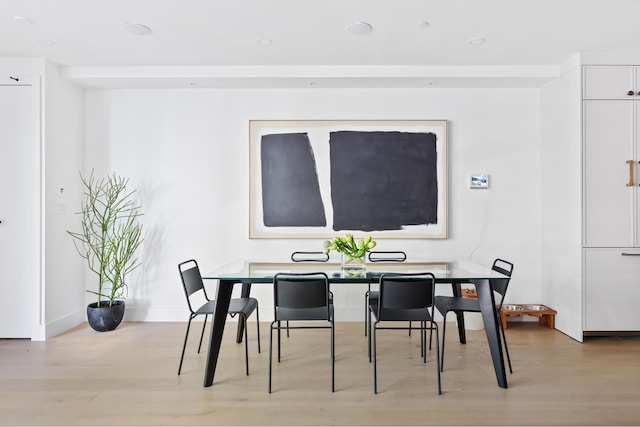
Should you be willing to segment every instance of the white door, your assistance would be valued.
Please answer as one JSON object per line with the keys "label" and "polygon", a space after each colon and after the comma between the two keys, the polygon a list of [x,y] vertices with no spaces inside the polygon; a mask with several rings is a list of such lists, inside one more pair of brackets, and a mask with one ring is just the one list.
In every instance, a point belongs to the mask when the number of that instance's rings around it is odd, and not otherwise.
{"label": "white door", "polygon": [[40,214],[41,210],[40,184],[41,180],[40,167],[41,160],[40,151],[40,91],[38,82],[14,81],[5,76],[0,77],[0,338],[35,338],[40,322],[40,300],[41,262],[40,250],[41,228]]}
{"label": "white door", "polygon": [[639,182],[638,163],[634,149],[634,101],[585,101],[583,105],[584,123],[584,190],[585,247],[633,247],[636,243],[634,238],[635,226],[634,198]]}

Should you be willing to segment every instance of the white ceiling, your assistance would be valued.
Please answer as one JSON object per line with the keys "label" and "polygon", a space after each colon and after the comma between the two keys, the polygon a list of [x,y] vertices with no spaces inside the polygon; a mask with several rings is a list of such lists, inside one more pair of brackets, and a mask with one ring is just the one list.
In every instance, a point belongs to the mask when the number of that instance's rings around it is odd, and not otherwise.
{"label": "white ceiling", "polygon": [[[0,57],[44,57],[63,66],[67,76],[86,86],[151,86],[288,87],[294,86],[359,87],[420,87],[465,86],[464,81],[481,80],[480,86],[523,86],[539,84],[557,73],[557,67],[573,55],[583,52],[640,52],[640,0],[0,0]],[[374,30],[366,35],[352,35],[345,31],[346,24],[360,21],[370,23]],[[147,25],[153,32],[148,35],[132,35],[122,28],[127,21]],[[483,37],[487,42],[479,46],[469,45],[468,39]],[[260,38],[270,39],[274,43],[265,46],[255,41]],[[16,15],[28,20],[15,20]]]}

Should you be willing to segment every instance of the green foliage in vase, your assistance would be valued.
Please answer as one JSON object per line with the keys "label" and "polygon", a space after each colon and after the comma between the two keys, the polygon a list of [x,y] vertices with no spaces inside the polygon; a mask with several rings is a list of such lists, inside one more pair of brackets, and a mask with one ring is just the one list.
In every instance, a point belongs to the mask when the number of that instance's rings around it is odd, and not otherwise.
{"label": "green foliage in vase", "polygon": [[125,276],[141,264],[134,254],[142,242],[142,226],[139,220],[141,207],[135,203],[133,198],[135,191],[127,191],[128,180],[114,173],[102,179],[96,179],[92,172],[88,179],[80,175],[84,188],[84,197],[81,203],[81,231],[77,232],[67,231],[74,239],[74,244],[79,254],[87,261],[89,269],[98,276],[98,286],[96,291],[86,290],[98,297],[97,303],[99,307],[101,300],[108,300],[110,307],[115,300],[126,297],[127,286]]}
{"label": "green foliage in vase", "polygon": [[364,258],[365,254],[376,246],[376,243],[370,235],[363,239],[356,241],[351,233],[346,233],[344,237],[336,237],[331,240],[326,240],[324,243],[324,253],[328,254],[330,251],[334,250],[347,256],[351,260],[360,260]]}

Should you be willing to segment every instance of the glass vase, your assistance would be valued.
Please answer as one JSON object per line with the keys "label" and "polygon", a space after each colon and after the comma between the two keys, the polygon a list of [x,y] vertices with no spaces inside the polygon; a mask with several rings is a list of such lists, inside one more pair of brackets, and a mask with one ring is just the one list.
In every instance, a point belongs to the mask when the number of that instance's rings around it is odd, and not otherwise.
{"label": "glass vase", "polygon": [[351,257],[343,253],[342,254],[342,271],[345,276],[350,277],[358,277],[366,275],[366,265],[365,260],[366,254],[360,257]]}

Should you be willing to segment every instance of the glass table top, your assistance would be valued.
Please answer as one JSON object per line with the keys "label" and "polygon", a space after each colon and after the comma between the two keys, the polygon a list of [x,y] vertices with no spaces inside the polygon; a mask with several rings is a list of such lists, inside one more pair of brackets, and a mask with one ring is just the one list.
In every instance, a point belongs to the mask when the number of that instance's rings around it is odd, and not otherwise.
{"label": "glass table top", "polygon": [[488,279],[505,279],[505,276],[491,269],[467,260],[443,261],[422,261],[390,262],[370,262],[366,264],[366,273],[354,274],[343,271],[339,262],[295,262],[283,260],[270,259],[268,260],[237,260],[203,275],[203,279],[210,279],[259,282],[271,282],[276,273],[301,273],[322,272],[326,274],[332,282],[360,282],[364,283],[378,280],[383,273],[392,273],[396,274],[409,273],[423,273],[428,272],[434,274],[437,281],[458,281]]}

